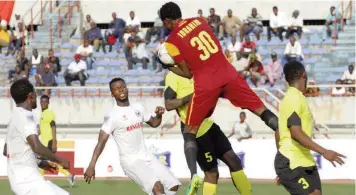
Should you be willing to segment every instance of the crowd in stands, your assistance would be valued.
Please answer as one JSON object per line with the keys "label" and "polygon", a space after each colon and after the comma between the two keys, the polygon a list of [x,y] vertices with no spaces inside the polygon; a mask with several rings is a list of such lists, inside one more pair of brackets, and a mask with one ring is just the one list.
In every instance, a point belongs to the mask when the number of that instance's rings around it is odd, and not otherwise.
{"label": "crowd in stands", "polygon": [[[85,83],[89,76],[86,71],[93,68],[94,58],[92,53],[101,51],[106,54],[107,45],[110,52],[117,52],[124,53],[127,61],[128,69],[133,69],[135,64],[140,63],[143,69],[148,69],[151,62],[153,69],[157,72],[162,71],[162,67],[157,63],[156,58],[159,45],[163,43],[169,33],[164,27],[158,13],[153,26],[144,33],[141,27],[141,21],[132,10],[126,20],[119,18],[115,12],[111,14],[112,18],[108,28],[104,34],[90,14],[86,16],[83,26],[83,44],[78,47],[72,61],[66,70],[61,70],[58,57],[54,56],[53,50],[48,50],[48,57],[43,57],[35,48],[30,59],[26,58],[21,50],[23,39],[22,34],[26,34],[24,24],[19,15],[15,15],[16,19],[14,23],[10,25],[11,37],[11,43],[8,47],[6,55],[17,55],[17,66],[10,70],[8,78],[11,82],[21,78],[35,76],[36,86],[56,86],[56,80],[59,72],[64,71],[65,85],[70,86],[72,81],[79,80],[82,87]],[[263,32],[262,17],[256,8],[252,9],[250,14],[245,18],[241,19],[234,15],[231,9],[227,10],[227,16],[221,17],[216,14],[214,8],[210,8],[210,15],[206,17],[202,10],[198,10],[198,15],[209,23],[216,36],[221,40],[228,40],[225,52],[226,57],[241,75],[252,82],[256,87],[267,83],[272,87],[283,78],[282,71],[284,65],[291,60],[296,60],[302,62],[304,58],[302,45],[299,41],[303,35],[303,19],[298,9],[292,12],[290,17],[275,6],[271,11],[267,28],[267,41],[271,41],[273,36],[277,36],[281,41],[288,39],[283,56],[279,59],[275,52],[270,52],[271,60],[265,63],[257,50],[259,41]],[[323,31],[323,40],[330,38],[338,38],[338,34],[341,29],[341,13],[331,6]],[[336,83],[350,84],[355,83],[356,75],[353,64],[348,69]],[[347,89],[337,88],[332,89],[332,95],[351,93],[355,92],[354,88]],[[313,88],[308,92],[310,96],[318,96],[318,88]],[[147,50],[147,45],[152,42],[158,45],[152,51]],[[0,30],[7,29],[6,21],[0,19]],[[254,39],[250,40],[253,34]]]}

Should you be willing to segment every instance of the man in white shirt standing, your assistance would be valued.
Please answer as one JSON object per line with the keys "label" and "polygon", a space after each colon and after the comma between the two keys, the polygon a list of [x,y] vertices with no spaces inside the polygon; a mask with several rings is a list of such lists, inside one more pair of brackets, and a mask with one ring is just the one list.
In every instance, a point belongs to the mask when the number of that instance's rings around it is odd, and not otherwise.
{"label": "man in white shirt standing", "polygon": [[287,43],[284,53],[284,56],[282,60],[282,65],[284,65],[290,61],[296,61],[300,62],[303,60],[304,56],[303,56],[301,44],[298,41],[297,42],[295,37],[291,37],[290,40],[291,41]]}
{"label": "man in white shirt standing", "polygon": [[138,18],[137,16],[136,18],[134,11],[130,11],[130,15],[127,20],[126,22],[126,26],[132,28],[136,28],[136,27],[140,28],[141,27],[141,23],[139,19]]}
{"label": "man in white shirt standing", "polygon": [[232,132],[228,137],[228,138],[234,135],[236,131],[237,133],[238,131],[237,135],[237,139],[239,142],[245,139],[251,139],[252,137],[252,132],[249,126],[246,122],[246,113],[244,112],[240,112],[240,121],[236,121],[233,127]]}
{"label": "man in white shirt standing", "polygon": [[118,147],[120,157],[120,163],[125,174],[131,179],[141,186],[142,190],[148,194],[161,195],[172,195],[176,194],[181,184],[174,176],[169,169],[158,160],[152,153],[148,152],[144,141],[143,130],[143,121],[154,128],[158,127],[161,123],[163,114],[165,110],[163,107],[157,107],[154,113],[149,113],[141,103],[129,103],[128,90],[125,81],[120,78],[114,78],[109,84],[112,95],[115,99],[116,103],[109,114],[105,119],[99,134],[98,142],[96,146],[90,163],[84,175],[85,180],[89,183],[94,176],[95,178],[95,166],[99,157],[103,150],[110,135],[113,137]]}
{"label": "man in white shirt standing", "polygon": [[85,81],[88,77],[87,72],[86,74],[87,66],[87,65],[85,61],[81,60],[81,56],[80,54],[76,54],[74,57],[75,61],[71,62],[64,74],[64,78],[67,86],[71,86],[71,82],[75,80],[79,80],[81,86],[85,86]]}
{"label": "man in white shirt standing", "polygon": [[286,39],[289,39],[292,34],[297,33],[299,39],[301,39],[303,30],[302,31],[303,23],[303,19],[300,15],[299,17],[299,10],[295,10],[292,15],[292,16],[289,20],[288,27],[286,35]]}
{"label": "man in white shirt standing", "polygon": [[92,69],[92,65],[93,61],[92,57],[93,51],[93,46],[89,44],[89,40],[85,39],[83,45],[78,46],[77,51],[76,49],[76,54],[80,54],[81,55],[81,59],[85,61],[87,65],[87,69],[89,70]]}
{"label": "man in white shirt standing", "polygon": [[268,33],[268,41],[272,40],[271,39],[271,33],[272,33],[279,36],[280,40],[283,41],[283,38],[282,33],[286,31],[285,27],[286,25],[286,17],[284,13],[280,13],[279,14],[278,9],[275,5],[273,8],[273,12],[270,16],[269,20]]}
{"label": "man in white shirt standing", "polygon": [[7,156],[7,171],[11,189],[15,195],[68,195],[70,194],[49,181],[46,181],[39,171],[39,168],[43,168],[47,170],[53,170],[54,166],[50,161],[37,159],[36,156],[39,155],[45,159],[58,163],[66,169],[69,169],[69,160],[58,157],[54,154],[39,141],[37,125],[32,110],[37,107],[36,100],[37,96],[33,85],[26,79],[21,79],[12,83],[10,90],[11,95],[16,104],[16,107],[11,115],[7,130],[6,142],[3,153]]}

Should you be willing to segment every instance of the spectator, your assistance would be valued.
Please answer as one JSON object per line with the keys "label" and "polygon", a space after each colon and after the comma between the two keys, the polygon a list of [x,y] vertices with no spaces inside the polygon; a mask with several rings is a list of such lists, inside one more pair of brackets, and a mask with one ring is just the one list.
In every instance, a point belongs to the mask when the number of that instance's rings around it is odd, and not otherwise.
{"label": "spectator", "polygon": [[103,52],[106,53],[105,48],[103,43],[103,39],[101,31],[101,29],[97,27],[96,23],[95,22],[91,22],[90,25],[91,25],[91,29],[87,31],[85,39],[89,40],[89,44],[92,45],[93,45],[95,51],[98,52],[99,52],[100,46],[103,46]]}
{"label": "spectator", "polygon": [[19,65],[22,71],[25,70],[25,66],[26,64],[30,64],[29,60],[25,57],[25,55],[24,51],[20,51],[17,56],[16,64]]}
{"label": "spectator", "polygon": [[286,31],[285,29],[286,23],[286,18],[284,14],[285,13],[278,13],[278,9],[275,5],[273,8],[273,12],[270,16],[269,20],[268,35],[268,41],[272,40],[271,39],[271,33],[272,33],[279,36],[280,40],[283,41],[283,38],[282,33]]}
{"label": "spectator", "polygon": [[207,17],[204,16],[202,11],[200,8],[198,11],[198,17],[204,19],[206,21],[208,21]]}
{"label": "spectator", "polygon": [[[117,38],[114,31],[116,30],[113,29],[108,29],[105,31],[104,40],[105,38],[104,45],[105,48],[107,44],[109,47],[109,52],[112,52],[112,49],[114,45],[116,51],[119,52],[121,44],[120,42],[120,38]],[[124,33],[126,31],[122,32]],[[121,35],[123,36],[125,34]]]}
{"label": "spectator", "polygon": [[257,53],[257,49],[252,49],[251,53],[248,57],[247,59],[249,64],[252,63],[252,62],[258,60],[256,61],[262,62],[262,57],[261,55]]}
{"label": "spectator", "polygon": [[325,40],[330,37],[337,39],[338,39],[338,34],[341,30],[341,22],[342,16],[340,12],[336,10],[336,9],[333,5],[330,9],[330,13],[328,15],[326,19],[325,26],[323,30],[323,40]]}
{"label": "spectator", "polygon": [[[132,30],[131,35],[128,39],[126,43],[125,54],[128,64],[128,69],[133,69],[133,64],[139,63],[139,62],[143,63],[143,68],[146,69],[147,69],[147,63],[148,58],[145,59],[145,56],[134,56],[134,54],[136,55],[137,53],[134,53],[134,49],[137,49],[137,46],[141,44],[141,43],[145,43],[145,40],[137,36],[137,32],[136,30]],[[138,58],[141,57],[143,58]]]}
{"label": "spectator", "polygon": [[6,54],[6,56],[10,54],[13,55],[15,55],[16,51],[20,52],[23,42],[24,44],[26,34],[25,29],[23,23],[17,23],[18,27],[14,30],[11,29],[11,33],[10,42],[8,46],[8,50]]}
{"label": "spectator", "polygon": [[[354,70],[354,65],[349,65],[347,70],[343,73],[341,80],[342,80],[344,84],[355,85],[356,76],[356,72]],[[352,93],[355,93],[355,87],[352,87],[348,88],[348,91]]]}
{"label": "spectator", "polygon": [[231,55],[236,55],[236,53],[240,52],[241,47],[241,43],[239,42],[237,42],[236,37],[237,36],[234,36],[231,38],[231,42],[229,43],[227,48],[230,52],[231,53],[233,54]]}
{"label": "spectator", "polygon": [[310,97],[315,97],[319,96],[320,92],[320,88],[318,87],[317,86],[315,80],[311,79],[308,84],[308,86],[306,90],[305,96]]}
{"label": "spectator", "polygon": [[225,49],[225,56],[229,62],[230,63],[234,62],[233,61],[233,59],[232,55],[228,49]]}
{"label": "spectator", "polygon": [[[227,16],[224,16],[224,17],[221,23],[222,23],[220,31],[224,36],[224,37],[231,36],[237,36],[237,32],[241,30],[242,24],[239,18],[235,16],[232,15],[232,11],[230,8],[227,13]],[[223,37],[222,35],[219,37]]]}
{"label": "spectator", "polygon": [[299,39],[301,39],[303,30],[302,31],[303,23],[303,19],[300,15],[299,17],[299,10],[295,10],[292,15],[292,16],[289,20],[288,28],[287,31],[286,35],[286,39],[289,39],[292,34],[297,33]]}
{"label": "spectator", "polygon": [[135,28],[137,27],[139,28],[141,27],[141,23],[139,19],[138,18],[137,16],[136,18],[134,11],[130,11],[130,14],[127,20],[126,19],[126,24],[127,26],[133,28],[131,27]]}
{"label": "spectator", "polygon": [[[344,87],[333,87],[331,91],[331,95],[334,96],[345,96],[347,92],[346,93],[346,88]],[[341,79],[337,79],[335,84],[338,85],[342,85],[342,81]]]}
{"label": "spectator", "polygon": [[[6,31],[4,32],[7,33],[7,21],[1,18],[1,14],[0,17],[0,32],[2,31]],[[4,41],[0,39],[0,55],[2,52],[2,48],[3,46],[7,46],[8,42],[7,44],[7,40],[3,40],[5,41],[5,43],[1,42]]]}
{"label": "spectator", "polygon": [[284,56],[282,60],[282,64],[284,65],[290,61],[296,61],[300,62],[302,61],[304,57],[303,56],[301,44],[298,41],[297,42],[295,37],[291,37],[289,42],[287,44],[284,52]]}
{"label": "spectator", "polygon": [[152,64],[153,68],[155,71],[157,73],[162,71],[162,67],[161,63],[157,63],[158,53],[159,47],[160,49],[161,44],[163,44],[165,40],[164,38],[161,38],[159,42],[155,48],[152,52],[153,52],[152,59]]}
{"label": "spectator", "polygon": [[[112,16],[113,19],[109,25],[110,30],[111,29],[114,29],[113,35],[117,37],[118,38],[120,42],[122,42],[122,38],[125,31],[126,26],[126,22],[122,19],[121,18],[117,18],[117,16],[115,12],[114,13],[113,11]],[[111,50],[110,51],[111,53]]]}
{"label": "spectator", "polygon": [[[50,72],[51,68],[49,64],[45,64],[47,65],[44,65],[44,69],[41,73],[36,75],[35,77],[36,81],[36,86],[41,87],[48,87],[57,86],[54,73],[51,70]],[[46,94],[50,94],[50,89],[46,89],[41,91],[45,91]]]}
{"label": "spectator", "polygon": [[86,15],[86,21],[85,19],[83,27],[85,34],[86,32],[87,31],[91,29],[91,23],[94,22],[94,23],[96,22],[92,19],[91,15],[87,14],[89,15]]}
{"label": "spectator", "polygon": [[19,25],[17,24],[21,23],[24,24],[24,23],[19,14],[15,14],[15,21],[10,25],[11,29],[16,31],[17,28],[18,30]]}
{"label": "spectator", "polygon": [[240,143],[243,140],[247,139],[251,139],[252,137],[252,132],[249,126],[246,122],[246,113],[244,112],[240,112],[240,121],[236,121],[233,127],[232,132],[228,137],[229,138],[233,136],[236,132],[238,132],[237,139]]}
{"label": "spectator", "polygon": [[87,69],[89,70],[92,69],[92,65],[93,61],[92,57],[93,53],[93,46],[90,45],[88,40],[86,38],[84,41],[84,44],[79,46],[76,51],[76,54],[78,54],[82,57],[80,58],[85,61],[87,65]]}
{"label": "spectator", "polygon": [[221,23],[221,19],[220,16],[215,14],[215,10],[216,9],[212,8],[210,10],[210,16],[208,18],[208,22],[212,29],[214,33],[218,38],[219,35],[219,31]]}
{"label": "spectator", "polygon": [[81,60],[81,56],[78,54],[77,53],[74,57],[75,61],[71,62],[68,67],[64,74],[65,81],[67,86],[71,86],[71,82],[75,80],[79,80],[81,86],[85,86],[85,80],[89,79],[88,78],[88,76],[86,72],[87,68],[85,61]]}
{"label": "spectator", "polygon": [[32,55],[30,63],[31,67],[30,71],[30,75],[35,75],[39,72],[37,71],[40,70],[44,63],[44,59],[42,55],[38,54],[38,50],[37,49],[33,49],[33,55]]}
{"label": "spectator", "polygon": [[20,66],[18,64],[15,69],[15,71],[12,75],[10,79],[10,83],[12,83],[16,81],[24,78],[28,78],[28,76],[25,71],[22,71]]}
{"label": "spectator", "polygon": [[274,86],[275,82],[276,81],[280,79],[281,79],[282,75],[282,67],[277,58],[277,54],[276,53],[272,53],[271,56],[272,59],[264,69],[265,74],[270,85],[272,87]]}
{"label": "spectator", "polygon": [[248,15],[245,21],[242,29],[243,33],[240,33],[240,38],[241,42],[243,40],[243,36],[249,35],[250,33],[254,33],[256,36],[257,40],[260,40],[260,35],[263,31],[262,17],[257,13],[257,9],[255,8],[253,8],[251,14],[252,15]]}
{"label": "spectator", "polygon": [[239,73],[243,76],[244,69],[245,70],[248,66],[248,61],[245,57],[244,59],[239,52],[234,53],[236,54],[236,61],[233,61],[232,64]]}
{"label": "spectator", "polygon": [[151,38],[152,36],[156,36],[156,38],[154,42],[156,42],[162,38],[164,37],[164,31],[163,24],[162,19],[161,21],[159,14],[159,10],[158,12],[158,16],[155,20],[154,25],[153,27],[147,30],[146,34],[146,38],[147,43],[149,43],[151,42]]}
{"label": "spectator", "polygon": [[54,75],[58,76],[58,72],[62,71],[61,70],[61,67],[59,58],[54,55],[54,53],[53,49],[49,49],[48,51],[48,55],[47,62],[50,66],[51,70],[51,73],[52,71]]}
{"label": "spectator", "polygon": [[248,57],[251,53],[253,49],[256,49],[256,44],[253,42],[251,42],[250,38],[247,34],[245,37],[245,42],[242,43],[240,51],[242,55],[242,57],[248,58]]}
{"label": "spectator", "polygon": [[252,60],[252,61],[248,66],[244,72],[245,79],[248,78],[250,78],[251,81],[257,88],[259,84],[266,83],[263,81],[265,81],[263,77],[261,77],[265,75],[264,72],[263,66],[261,62],[257,60]]}

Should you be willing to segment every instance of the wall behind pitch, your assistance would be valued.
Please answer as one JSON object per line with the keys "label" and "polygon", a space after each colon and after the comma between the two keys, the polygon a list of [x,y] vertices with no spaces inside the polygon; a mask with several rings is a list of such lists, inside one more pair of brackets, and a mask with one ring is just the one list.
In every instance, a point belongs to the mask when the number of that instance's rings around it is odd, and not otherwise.
{"label": "wall behind pitch", "polygon": [[[284,12],[289,16],[291,16],[293,11],[297,9],[300,10],[301,16],[305,19],[325,19],[329,11],[330,6],[338,6],[341,0],[327,1],[316,1],[294,0],[273,1],[261,0],[257,1],[235,0],[178,0],[177,2],[182,10],[183,17],[193,17],[197,16],[197,10],[202,9],[205,16],[207,16],[211,7],[215,8],[217,14],[221,16],[225,16],[228,9],[232,9],[233,13],[241,19],[245,19],[247,15],[251,13],[251,10],[254,6],[262,16],[264,20],[268,20],[269,16],[272,12],[272,6],[278,6],[280,11]],[[129,0],[121,1],[123,0],[111,1],[104,0],[98,1],[84,0],[82,3],[84,14],[91,14],[93,19],[98,23],[108,23],[112,20],[111,15],[112,12],[116,12],[118,16],[126,20],[128,17],[131,10],[135,11],[141,22],[149,22],[154,21],[157,16],[157,12],[162,5],[168,1],[162,0],[135,0],[127,1]]]}

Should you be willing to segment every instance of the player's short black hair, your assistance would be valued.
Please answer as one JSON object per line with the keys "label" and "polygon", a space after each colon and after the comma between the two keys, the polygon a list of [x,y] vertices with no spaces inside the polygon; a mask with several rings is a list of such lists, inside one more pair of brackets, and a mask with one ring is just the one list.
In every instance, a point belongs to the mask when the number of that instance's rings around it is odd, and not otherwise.
{"label": "player's short black hair", "polygon": [[180,8],[176,3],[172,2],[167,2],[169,3],[165,3],[160,9],[159,14],[160,12],[160,17],[162,21],[166,19],[176,20],[182,17],[181,9]]}
{"label": "player's short black hair", "polygon": [[28,97],[29,94],[33,92],[34,92],[34,87],[30,82],[28,79],[21,79],[16,81],[11,85],[10,89],[10,93],[12,97],[16,104],[19,104],[25,102]]}
{"label": "player's short black hair", "polygon": [[241,110],[240,115],[242,114],[246,116],[246,114],[243,110],[242,112]]}
{"label": "player's short black hair", "polygon": [[301,75],[305,72],[305,68],[304,65],[297,61],[289,61],[285,66],[283,70],[285,77],[286,81],[290,84],[292,84],[301,77]]}
{"label": "player's short black hair", "polygon": [[277,6],[273,6],[273,10],[276,9],[278,10],[278,7]]}
{"label": "player's short black hair", "polygon": [[49,100],[51,98],[47,95],[42,95],[40,99],[45,99]]}
{"label": "player's short black hair", "polygon": [[116,82],[120,81],[126,83],[125,80],[119,77],[115,77],[117,78],[114,78],[110,81],[109,86],[111,92],[111,85]]}

